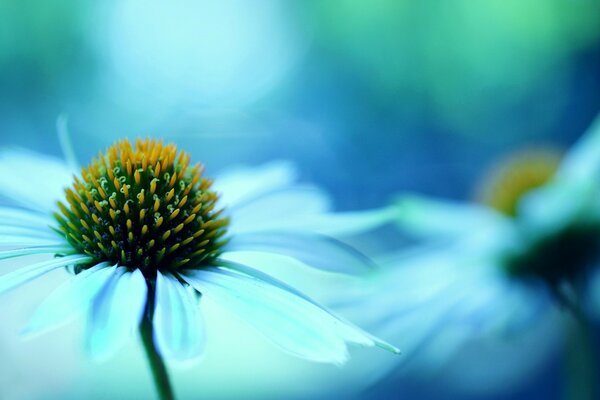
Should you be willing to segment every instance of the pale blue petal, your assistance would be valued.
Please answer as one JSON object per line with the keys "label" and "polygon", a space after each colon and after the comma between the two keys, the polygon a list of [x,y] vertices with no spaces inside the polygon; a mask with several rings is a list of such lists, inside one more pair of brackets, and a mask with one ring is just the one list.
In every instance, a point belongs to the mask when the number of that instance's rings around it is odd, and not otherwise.
{"label": "pale blue petal", "polygon": [[429,237],[439,236],[452,238],[458,235],[475,234],[483,229],[502,229],[508,222],[507,218],[487,207],[474,204],[434,199],[416,195],[405,195],[397,198],[393,205],[396,209],[395,221],[401,229],[414,235]]}
{"label": "pale blue petal", "polygon": [[74,171],[70,170],[64,162],[55,158],[19,149],[6,149],[0,152],[0,196],[7,198],[27,208],[40,210],[44,213],[55,209],[56,202],[64,198],[63,189],[71,184]]}
{"label": "pale blue petal", "polygon": [[131,272],[124,267],[118,267],[113,273],[110,281],[93,301],[88,324],[87,347],[93,359],[98,361],[106,359],[115,354],[134,334],[137,330],[141,321],[147,300],[147,287],[145,279],[139,268]]}
{"label": "pale blue petal", "polygon": [[566,155],[556,175],[556,179],[568,182],[580,182],[590,180],[596,180],[600,178],[600,114],[584,134]]}
{"label": "pale blue petal", "polygon": [[0,206],[0,222],[8,224],[18,223],[24,226],[35,227],[45,227],[56,224],[56,220],[55,220],[47,214],[40,213],[35,211],[12,207]]}
{"label": "pale blue petal", "polygon": [[264,252],[285,255],[296,259],[309,266],[330,272],[356,274],[371,272],[375,268],[370,259],[355,249],[335,239],[322,235],[312,234],[273,232],[263,232],[261,233],[234,235],[224,249],[228,252],[243,251]]}
{"label": "pale blue petal", "polygon": [[57,132],[60,145],[63,154],[69,166],[73,170],[79,170],[80,168],[73,145],[68,127],[68,118],[66,114],[61,114],[57,119],[56,124]]}
{"label": "pale blue petal", "polygon": [[269,231],[299,232],[304,233],[309,232],[338,237],[354,235],[370,231],[395,221],[397,210],[393,207],[362,211],[299,213],[295,211],[286,216],[283,212],[279,217],[273,218],[269,207],[261,209],[256,208],[254,216],[249,220],[238,221],[238,213],[232,212],[233,218],[227,230],[233,235]]}
{"label": "pale blue petal", "polygon": [[213,272],[212,270],[192,271],[184,277],[195,289],[200,291],[205,296],[210,297],[219,305],[237,315],[280,348],[296,356],[317,362],[327,362],[342,364],[349,359],[344,339],[340,337],[327,325],[328,321],[317,314],[312,309],[307,311],[300,309],[304,302],[295,296],[281,294],[279,289],[263,289],[263,285],[255,284],[253,280],[243,279],[242,274],[238,278]]}
{"label": "pale blue petal", "polygon": [[27,282],[58,268],[80,264],[87,263],[92,260],[90,257],[81,255],[71,255],[30,265],[4,275],[0,276],[0,293],[2,293],[17,287]]}
{"label": "pale blue petal", "polygon": [[362,211],[335,212],[319,213],[311,215],[302,215],[295,217],[281,218],[276,220],[270,219],[266,219],[260,224],[256,226],[245,226],[236,231],[231,231],[233,234],[238,233],[248,233],[262,230],[277,231],[311,232],[338,237],[354,235],[370,231],[393,221],[396,215],[396,210],[392,207]]}
{"label": "pale blue petal", "polygon": [[462,297],[470,293],[467,289],[472,290],[479,281],[479,277],[483,272],[464,261],[456,251],[452,250],[422,253],[418,252],[412,252],[406,255],[400,255],[382,263],[382,272],[372,284],[374,285],[368,295],[357,296],[351,292],[347,294],[344,292],[340,293],[340,297],[350,296],[348,302],[355,302],[354,306],[361,307],[364,311],[364,318],[373,322],[386,321],[392,318],[402,319],[405,313],[420,310],[431,310],[436,301],[450,303],[450,297],[456,295]]}
{"label": "pale blue petal", "polygon": [[300,291],[269,275],[258,270],[242,264],[233,262],[225,261],[218,264],[225,269],[238,272],[266,283],[297,296],[303,300],[308,302],[326,312],[333,318],[338,320],[338,328],[342,335],[347,341],[365,346],[371,346],[375,345],[384,349],[399,354],[399,350],[393,346],[373,336],[348,322],[347,322],[336,316],[330,311]]}
{"label": "pale blue petal", "polygon": [[36,229],[32,228],[28,228],[17,226],[8,226],[0,224],[0,236],[21,236],[44,239],[53,240],[61,239],[63,237],[57,233],[47,228],[48,227],[41,226]]}
{"label": "pale blue petal", "polygon": [[533,191],[523,198],[519,205],[519,221],[527,231],[527,234],[537,234],[546,235],[561,229],[567,225],[577,221],[586,222],[593,218],[597,217],[599,188],[594,182],[582,183],[557,181]]}
{"label": "pale blue petal", "polygon": [[336,318],[313,302],[286,289],[284,285],[274,286],[275,280],[269,279],[272,283],[241,273],[228,271],[224,269],[211,267],[200,270],[185,271],[184,279],[204,295],[213,298],[216,302],[237,315],[283,350],[296,356],[317,362],[343,364],[348,358],[346,340],[365,345],[375,345],[367,335],[359,335],[357,329]]}
{"label": "pale blue petal", "polygon": [[331,207],[330,200],[324,192],[312,186],[293,186],[272,191],[255,197],[228,209],[232,216],[231,227],[231,232],[248,232],[267,229],[269,224],[282,224],[291,219],[299,220],[304,216],[316,215],[328,211]]}
{"label": "pale blue petal", "polygon": [[519,329],[526,328],[525,322],[543,310],[539,292],[511,280],[504,275],[500,266],[477,257],[473,258],[469,252],[461,254],[460,248],[444,251],[430,252],[415,256],[407,256],[389,260],[381,266],[384,273],[366,295],[354,297],[354,305],[350,301],[346,306],[356,315],[362,315],[365,325],[380,333],[406,344],[407,353],[415,352],[417,347],[426,346],[429,354],[426,358],[434,364],[443,362],[451,353],[446,346],[457,348],[466,341],[485,335],[504,336],[517,333]]}
{"label": "pale blue petal", "polygon": [[24,247],[47,246],[63,246],[69,244],[66,240],[59,238],[54,239],[38,238],[29,236],[19,235],[2,235],[0,238],[0,248],[13,248]]}
{"label": "pale blue petal", "polygon": [[107,263],[101,263],[91,268],[83,271],[68,280],[53,291],[40,305],[36,310],[23,332],[26,335],[38,333],[53,328],[62,324],[79,314],[86,311],[91,304],[96,295],[100,292],[110,279],[116,267],[112,266]]}
{"label": "pale blue petal", "polygon": [[[334,303],[336,309],[344,310],[353,320],[360,321],[362,326],[402,345],[404,356],[394,361],[398,363],[413,363],[424,358],[424,348],[429,349],[434,341],[447,328],[452,331],[465,325],[471,331],[468,321],[458,320],[453,313],[468,301],[469,291],[474,287],[462,281],[469,281],[471,276],[469,266],[464,265],[463,275],[455,274],[455,270],[450,268],[457,259],[456,254],[450,259],[440,254],[433,257],[431,252],[424,252],[417,256],[398,257],[400,265],[383,265],[382,273],[373,280],[365,282],[351,290],[342,290],[337,294],[338,298],[346,300]],[[385,373],[389,366],[382,365],[380,373]],[[436,357],[443,357],[437,352]]]}
{"label": "pale blue petal", "polygon": [[173,275],[157,272],[155,306],[153,323],[154,331],[154,339],[159,351],[163,357],[174,360],[185,361],[197,359],[202,355],[205,347],[205,326],[197,303],[188,290]]}
{"label": "pale blue petal", "polygon": [[226,207],[230,207],[281,187],[287,186],[294,182],[297,178],[297,173],[296,169],[290,162],[284,161],[275,161],[259,167],[237,167],[221,174],[216,178],[213,187],[221,196],[221,201]]}
{"label": "pale blue petal", "polygon": [[49,246],[29,247],[11,250],[0,251],[0,260],[39,254],[62,254],[66,253],[73,252],[73,247],[67,246]]}

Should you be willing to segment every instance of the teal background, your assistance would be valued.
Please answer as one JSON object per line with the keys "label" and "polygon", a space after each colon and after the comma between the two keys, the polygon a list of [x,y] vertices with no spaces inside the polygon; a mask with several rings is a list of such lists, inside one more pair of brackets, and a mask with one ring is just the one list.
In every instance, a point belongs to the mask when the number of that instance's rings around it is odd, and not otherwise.
{"label": "teal background", "polygon": [[[4,0],[0,4],[0,144],[60,155],[55,126],[58,115],[67,114],[74,148],[83,163],[120,137],[153,136],[176,142],[206,164],[209,175],[235,164],[257,164],[274,159],[291,159],[298,164],[303,180],[315,182],[331,193],[339,210],[352,210],[382,206],[398,191],[417,191],[431,195],[472,200],[484,169],[506,154],[526,146],[548,144],[566,148],[577,139],[600,110],[600,2],[591,0],[508,0],[473,1],[345,0],[289,2],[270,0],[254,1],[107,1],[103,2]],[[135,344],[106,365],[90,365],[80,353],[81,326],[77,323],[23,345],[16,334],[34,306],[52,286],[51,280],[2,298],[11,306],[2,312],[4,338],[0,336],[0,347],[13,348],[1,367],[11,372],[0,381],[7,398],[146,398],[153,395],[151,383]],[[347,394],[362,379],[366,364],[376,363],[361,350],[346,369],[308,364],[276,352],[260,337],[215,312],[214,345],[205,363],[176,373],[175,383],[182,398],[281,397],[313,398]],[[361,394],[366,398],[479,398],[483,394],[446,389],[443,374],[425,380],[392,376]],[[563,382],[562,352],[557,351],[541,369],[514,388],[484,394],[491,399],[560,398]]]}

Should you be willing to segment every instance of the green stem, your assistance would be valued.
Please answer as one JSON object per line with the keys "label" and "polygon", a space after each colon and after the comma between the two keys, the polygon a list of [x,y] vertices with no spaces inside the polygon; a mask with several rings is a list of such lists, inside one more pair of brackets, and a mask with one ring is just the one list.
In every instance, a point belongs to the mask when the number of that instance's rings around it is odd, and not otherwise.
{"label": "green stem", "polygon": [[166,366],[162,358],[158,352],[154,343],[153,336],[153,327],[152,320],[154,311],[155,295],[153,284],[148,283],[148,298],[143,318],[140,327],[140,333],[143,345],[160,400],[174,400],[174,394],[170,383]]}
{"label": "green stem", "polygon": [[597,378],[597,368],[595,360],[594,338],[592,328],[585,317],[582,313],[575,313],[573,317],[569,336],[566,362],[567,372],[566,370],[567,381],[565,398],[569,400],[592,400],[597,399],[600,393]]}

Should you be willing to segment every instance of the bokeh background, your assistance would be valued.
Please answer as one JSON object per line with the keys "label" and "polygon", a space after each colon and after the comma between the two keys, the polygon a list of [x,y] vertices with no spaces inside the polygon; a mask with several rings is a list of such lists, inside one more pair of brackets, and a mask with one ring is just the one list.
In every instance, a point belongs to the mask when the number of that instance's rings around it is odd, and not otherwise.
{"label": "bokeh background", "polygon": [[[585,129],[600,110],[600,1],[588,0],[500,0],[478,1],[340,0],[291,2],[272,0],[171,1],[109,0],[104,2],[4,0],[0,1],[0,145],[18,146],[57,155],[61,154],[55,126],[58,115],[67,114],[74,147],[83,162],[121,136],[154,136],[177,142],[206,164],[209,174],[235,164],[256,164],[282,158],[297,162],[303,179],[318,183],[331,193],[339,210],[353,210],[384,205],[397,191],[412,191],[458,199],[472,199],[483,169],[514,149],[540,144],[567,148]],[[3,358],[0,387],[3,398],[150,398],[154,392],[136,345],[106,365],[90,365],[79,352],[81,327],[76,323],[48,336],[22,344],[15,336],[26,315],[51,287],[52,283],[22,289],[2,299]],[[303,398],[348,392],[365,366],[354,360],[346,369],[308,364],[277,353],[250,332],[241,341],[235,321],[224,321],[226,333],[215,328],[209,333],[217,339],[204,364],[178,372],[175,383],[183,398],[226,397],[233,394],[259,398],[283,396]],[[443,372],[424,380],[393,376],[370,388],[363,396],[387,398],[473,398],[482,392],[453,391],[435,382],[447,380]],[[512,389],[485,392],[490,399],[559,398],[562,388],[564,354],[555,353],[537,372]]]}

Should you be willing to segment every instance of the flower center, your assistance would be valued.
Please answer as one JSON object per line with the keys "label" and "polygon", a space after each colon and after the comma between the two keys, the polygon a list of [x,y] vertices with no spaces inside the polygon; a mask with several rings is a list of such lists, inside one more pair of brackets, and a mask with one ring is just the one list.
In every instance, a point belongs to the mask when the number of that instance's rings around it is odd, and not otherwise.
{"label": "flower center", "polygon": [[518,152],[509,156],[493,167],[490,172],[486,174],[479,188],[477,196],[480,202],[489,206],[509,216],[513,217],[517,216],[519,203],[523,196],[532,190],[545,184],[553,177],[557,170],[562,157],[561,152],[555,149],[545,148],[537,148]]}
{"label": "flower center", "polygon": [[147,276],[152,276],[158,270],[174,271],[181,267],[198,268],[209,263],[218,255],[223,244],[228,219],[221,216],[223,210],[214,210],[219,196],[210,190],[212,182],[202,176],[203,168],[201,164],[189,166],[190,156],[184,152],[178,152],[174,144],[165,145],[150,139],[138,140],[134,147],[127,139],[115,144],[81,171],[81,179],[75,177],[71,188],[66,189],[66,203],[59,202],[60,213],[54,213],[61,230],[69,242],[79,251],[93,257],[96,263],[105,261],[140,270]]}
{"label": "flower center", "polygon": [[553,234],[545,236],[520,251],[508,254],[504,260],[505,271],[511,276],[523,278],[537,277],[549,284],[556,292],[562,283],[576,283],[578,279],[584,279],[592,267],[597,263],[600,246],[600,238],[598,227],[593,225],[587,226],[573,225]]}

